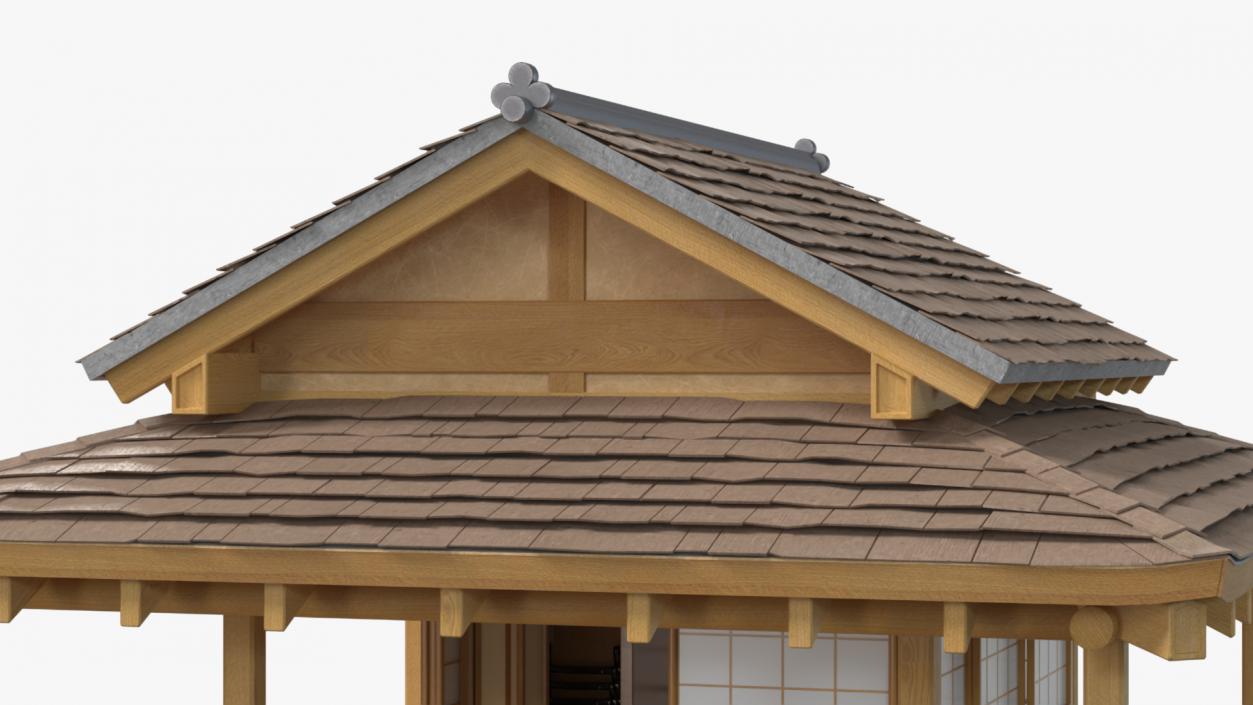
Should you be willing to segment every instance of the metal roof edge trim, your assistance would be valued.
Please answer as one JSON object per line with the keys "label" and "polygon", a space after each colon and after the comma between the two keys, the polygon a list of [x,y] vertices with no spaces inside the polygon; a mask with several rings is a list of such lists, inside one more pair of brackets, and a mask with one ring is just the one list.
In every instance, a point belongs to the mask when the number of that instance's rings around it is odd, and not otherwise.
{"label": "metal roof edge trim", "polygon": [[658,136],[681,140],[750,158],[777,164],[814,173],[823,173],[823,166],[814,154],[802,150],[644,110],[552,87],[553,100],[544,109],[572,117],[615,126]]}
{"label": "metal roof edge trim", "polygon": [[149,319],[125,335],[86,356],[80,362],[90,380],[99,380],[110,371],[300,258],[328,242],[517,131],[522,126],[509,123],[497,117],[436,150],[340,208],[319,219],[295,237],[291,237],[158,315]]}
{"label": "metal roof edge trim", "polygon": [[930,347],[994,381],[1001,381],[1012,367],[1007,360],[983,348],[975,341],[941,325],[915,310],[722,208],[547,114],[539,112],[523,125],[526,130],[703,225]]}

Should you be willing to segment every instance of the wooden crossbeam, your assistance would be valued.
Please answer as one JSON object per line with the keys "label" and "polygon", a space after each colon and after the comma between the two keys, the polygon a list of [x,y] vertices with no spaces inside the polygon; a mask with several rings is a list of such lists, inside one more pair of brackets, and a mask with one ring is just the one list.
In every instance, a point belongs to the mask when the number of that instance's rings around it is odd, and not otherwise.
{"label": "wooden crossbeam", "polygon": [[312,589],[307,586],[297,586],[277,584],[266,584],[264,588],[264,627],[266,631],[283,632],[299,612],[312,593]]}
{"label": "wooden crossbeam", "polygon": [[1088,606],[1076,610],[1069,623],[1070,639],[1086,650],[1092,650],[1104,648],[1110,644],[1117,638],[1119,631],[1118,615],[1113,611],[1102,607]]}
{"label": "wooden crossbeam", "polygon": [[945,603],[943,607],[944,624],[943,639],[943,648],[945,652],[953,654],[964,654],[968,649],[972,638],[974,621],[974,611],[971,605],[967,603]]}
{"label": "wooden crossbeam", "polygon": [[485,600],[485,592],[474,590],[450,589],[441,589],[440,594],[440,604],[439,619],[441,636],[458,638],[464,635],[468,629],[476,620],[477,613]]}
{"label": "wooden crossbeam", "polygon": [[1205,658],[1207,615],[1206,604],[1200,600],[1156,605],[1118,608],[1121,639],[1168,660],[1188,660]]}
{"label": "wooden crossbeam", "polygon": [[156,608],[167,588],[164,584],[145,581],[137,581],[125,580],[120,582],[119,589],[119,602],[120,622],[122,627],[139,627]]}
{"label": "wooden crossbeam", "polygon": [[662,608],[661,600],[657,596],[645,594],[627,594],[626,623],[627,642],[631,643],[644,644],[651,642],[659,625]]}
{"label": "wooden crossbeam", "polygon": [[24,578],[0,577],[0,623],[8,623],[12,621],[44,584],[44,580],[37,578]]}

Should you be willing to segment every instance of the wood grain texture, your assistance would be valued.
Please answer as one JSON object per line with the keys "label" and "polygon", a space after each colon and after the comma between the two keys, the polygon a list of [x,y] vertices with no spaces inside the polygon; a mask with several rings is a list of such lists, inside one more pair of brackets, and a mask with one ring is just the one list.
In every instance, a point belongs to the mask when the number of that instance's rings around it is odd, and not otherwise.
{"label": "wood grain texture", "polygon": [[1127,606],[1118,608],[1120,639],[1168,660],[1189,660],[1204,659],[1206,654],[1206,641],[1207,613],[1204,601],[1185,601],[1157,605]]}
{"label": "wood grain texture", "polygon": [[122,580],[119,586],[120,624],[124,627],[140,627],[150,614],[157,609],[159,602],[168,589],[165,584],[146,581]]}
{"label": "wood grain texture", "polygon": [[869,375],[863,374],[593,374],[586,375],[586,391],[589,395],[630,396],[716,396],[747,400],[825,401],[866,405],[869,397]]}
{"label": "wood grain texture", "polygon": [[938,689],[940,668],[939,648],[934,637],[898,636],[893,638],[893,643],[895,674],[895,700],[898,705],[938,705],[939,701]]}
{"label": "wood grain texture", "polygon": [[526,373],[530,372],[707,373],[711,372],[836,373],[866,372],[870,366],[866,353],[770,302],[693,301],[689,302],[547,302],[307,304],[254,335],[263,372],[387,372]]}
{"label": "wood grain texture", "polygon": [[788,602],[788,621],[787,626],[788,644],[789,648],[812,648],[815,635],[815,601],[807,598],[791,598]]}
{"label": "wood grain texture", "polygon": [[966,603],[945,603],[943,607],[944,622],[943,643],[944,652],[955,654],[964,654],[968,649],[973,635],[974,619],[974,611],[972,606]]}
{"label": "wood grain texture", "polygon": [[440,590],[440,636],[457,638],[463,636],[472,624],[479,621],[479,609],[483,602],[484,598],[482,591],[451,588]]}
{"label": "wood grain texture", "polygon": [[1117,638],[1119,631],[1118,615],[1113,611],[1105,608],[1092,606],[1086,606],[1077,610],[1071,618],[1069,626],[1070,638],[1085,649],[1098,649],[1103,648],[1111,643]]}
{"label": "wood grain texture", "polygon": [[1227,637],[1234,637],[1236,633],[1236,607],[1234,603],[1225,601],[1220,598],[1213,598],[1205,601],[1207,625]]}
{"label": "wood grain texture", "polygon": [[1241,671],[1242,705],[1253,705],[1253,631],[1247,622],[1241,625]]}
{"label": "wood grain texture", "polygon": [[1129,693],[1128,664],[1128,647],[1125,642],[1115,641],[1101,649],[1084,649],[1083,686],[1084,705],[1128,705]]}
{"label": "wood grain texture", "polygon": [[266,631],[284,631],[295,617],[299,615],[312,590],[309,586],[299,585],[267,584],[264,587],[264,626]]}
{"label": "wood grain texture", "polygon": [[10,623],[42,587],[45,581],[37,578],[22,578],[0,577],[0,623]]}
{"label": "wood grain texture", "polygon": [[586,298],[586,203],[563,189],[550,185],[548,195],[549,214],[548,267],[548,299],[554,301],[580,301]]}
{"label": "wood grain texture", "polygon": [[663,598],[647,594],[634,593],[627,595],[626,622],[626,633],[627,641],[634,644],[646,644],[651,642],[659,625],[661,613],[664,609],[660,602]]}
{"label": "wood grain texture", "polygon": [[194,581],[198,582],[442,588],[707,595],[972,602],[976,603],[1150,605],[1217,596],[1226,559],[1209,559],[1169,565],[1133,567],[1033,567],[1005,565],[734,558],[685,558],[603,555],[467,552],[380,551],[376,550],[140,545],[0,543],[0,574],[12,577]]}
{"label": "wood grain texture", "polygon": [[540,373],[515,374],[497,373],[275,373],[261,375],[261,400],[274,400],[341,398],[387,398],[399,396],[430,394],[453,395],[466,394],[496,396],[545,394],[551,390],[551,375]]}
{"label": "wood grain texture", "polygon": [[261,616],[224,616],[223,621],[223,701],[225,705],[266,705],[266,634],[263,628]]}

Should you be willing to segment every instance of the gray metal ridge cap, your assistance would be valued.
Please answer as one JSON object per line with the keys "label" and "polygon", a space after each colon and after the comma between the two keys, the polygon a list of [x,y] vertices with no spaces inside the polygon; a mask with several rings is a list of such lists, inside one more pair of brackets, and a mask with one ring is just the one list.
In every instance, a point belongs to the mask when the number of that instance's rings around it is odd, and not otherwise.
{"label": "gray metal ridge cap", "polygon": [[942,325],[916,310],[734,214],[555,118],[538,110],[524,125],[526,130],[753,252],[984,376],[999,382],[1010,372],[1011,362],[988,350],[972,339]]}
{"label": "gray metal ridge cap", "polygon": [[90,380],[99,380],[113,369],[299,259],[517,131],[522,126],[494,117],[398,172],[365,193],[322,217],[293,237],[287,239],[157,315],[150,318],[124,335],[79,360]]}
{"label": "gray metal ridge cap", "polygon": [[817,174],[825,171],[829,163],[825,156],[816,154],[812,142],[805,140],[800,141],[809,149],[790,147],[751,137],[553,87],[552,102],[543,109],[570,117],[622,128],[656,136],[684,141],[729,153]]}

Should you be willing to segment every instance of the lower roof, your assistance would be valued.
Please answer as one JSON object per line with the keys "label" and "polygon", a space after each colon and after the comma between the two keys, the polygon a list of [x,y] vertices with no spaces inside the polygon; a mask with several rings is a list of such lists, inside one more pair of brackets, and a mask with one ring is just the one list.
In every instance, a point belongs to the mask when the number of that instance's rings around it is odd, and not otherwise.
{"label": "lower roof", "polygon": [[0,542],[181,544],[685,556],[720,556],[1060,566],[1142,566],[1253,553],[1253,446],[1091,398],[945,411],[923,422],[874,421],[864,406],[801,402],[743,402],[725,399],[412,397],[387,400],[321,400],[262,403],[232,417],[160,417],[0,462]]}

